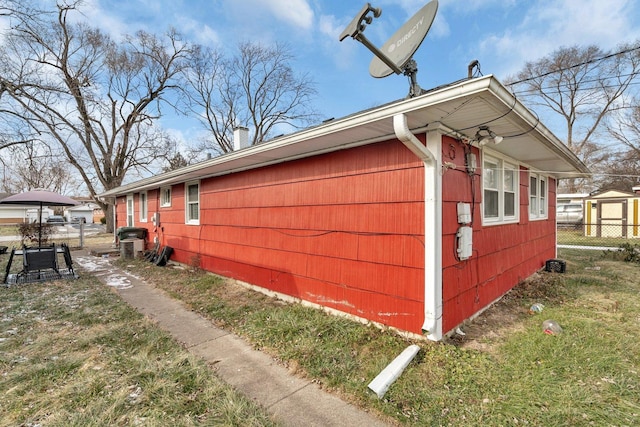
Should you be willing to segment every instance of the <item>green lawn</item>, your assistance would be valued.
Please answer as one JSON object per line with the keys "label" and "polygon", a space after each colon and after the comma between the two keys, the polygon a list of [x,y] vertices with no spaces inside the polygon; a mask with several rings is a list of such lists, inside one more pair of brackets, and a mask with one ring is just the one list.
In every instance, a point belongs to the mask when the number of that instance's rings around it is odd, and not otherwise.
{"label": "green lawn", "polygon": [[253,426],[274,426],[265,411],[238,394],[218,379],[204,362],[191,356],[169,336],[127,305],[112,291],[90,275],[79,280],[17,286],[0,289],[0,426],[194,426],[198,425]]}
{"label": "green lawn", "polygon": [[[251,341],[254,346],[271,354],[295,372],[314,379],[324,387],[361,406],[389,417],[404,425],[441,425],[464,426],[493,425],[640,425],[640,310],[638,266],[607,258],[601,252],[560,250],[559,256],[567,260],[568,273],[543,273],[519,286],[499,303],[466,328],[470,334],[441,343],[418,342],[422,350],[383,399],[378,400],[366,385],[411,342],[389,331],[383,331],[295,304],[284,304],[274,299],[245,290],[219,277],[180,269],[160,269],[140,263],[126,263],[130,268],[184,301],[198,312]],[[544,334],[541,325],[545,319],[556,319],[565,330],[557,336]],[[528,309],[535,301],[546,305],[542,313],[530,316]]]}
{"label": "green lawn", "polygon": [[[419,341],[420,353],[380,401],[366,385],[411,342],[397,334],[255,293],[229,280],[188,268],[157,267],[143,261],[119,261],[120,265],[169,292],[218,325],[239,334],[297,374],[312,379],[326,389],[394,423],[411,426],[578,425],[640,425],[640,329],[639,266],[611,258],[617,254],[594,251],[559,250],[559,258],[567,260],[567,274],[540,273],[519,286],[463,330],[468,334],[439,343]],[[218,382],[205,365],[186,354],[175,342],[125,305],[96,280],[89,277],[77,281],[2,289],[0,348],[0,425],[270,425],[268,416]],[[545,335],[541,326],[545,319],[557,320],[565,331],[558,335]],[[528,314],[528,308],[537,301],[545,306],[541,314]]]}
{"label": "green lawn", "polygon": [[603,247],[617,247],[625,243],[640,243],[640,239],[630,239],[619,237],[593,237],[585,236],[582,228],[577,229],[573,228],[559,228],[557,234],[557,243],[560,245],[594,246]]}

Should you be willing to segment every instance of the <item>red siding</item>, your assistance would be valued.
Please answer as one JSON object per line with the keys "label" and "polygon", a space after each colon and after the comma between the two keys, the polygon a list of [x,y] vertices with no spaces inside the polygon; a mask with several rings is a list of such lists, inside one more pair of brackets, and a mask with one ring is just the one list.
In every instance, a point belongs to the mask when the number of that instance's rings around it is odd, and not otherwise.
{"label": "red siding", "polygon": [[[184,184],[173,185],[171,207],[159,207],[159,191],[148,191],[149,222],[140,224],[137,194],[135,200],[135,225],[150,229],[150,238],[158,237],[162,245],[172,246],[175,250],[173,259],[188,264],[198,263],[203,269],[411,332],[420,333],[424,317],[424,171],[422,163],[398,141],[388,141],[244,172],[203,180],[200,184],[200,226],[185,224]],[[463,144],[444,136],[443,161],[455,164],[457,168],[446,170],[443,176],[442,262],[443,266],[443,331],[448,332],[543,266],[544,261],[555,256],[555,182],[549,179],[549,220],[533,221],[528,220],[528,171],[522,170],[520,178],[520,221],[516,224],[481,226],[481,166],[473,179],[465,172]],[[460,262],[455,255],[457,223],[456,203],[474,201],[473,257]],[[119,197],[117,207],[119,226],[127,219],[125,197]],[[155,211],[161,213],[161,224],[156,230],[150,220]]]}
{"label": "red siding", "polygon": [[[157,232],[162,244],[175,248],[174,260],[193,264],[198,253],[201,268],[405,330],[419,333],[423,321],[424,279],[424,175],[422,163],[398,141],[390,141],[205,180],[200,183],[200,226],[184,225],[184,185],[172,186],[172,207],[157,208],[158,192],[149,192],[149,217],[159,208],[161,224]],[[118,218],[125,218],[125,203],[118,210]]]}
{"label": "red siding", "polygon": [[[501,296],[518,283],[541,268],[546,260],[555,257],[555,180],[549,179],[548,200],[550,201],[549,218],[545,220],[530,221],[528,215],[528,193],[529,177],[527,169],[520,172],[520,222],[513,224],[482,226],[480,206],[482,197],[481,176],[474,177],[475,201],[473,232],[473,257],[464,261],[458,261],[455,256],[457,221],[457,202],[472,202],[471,180],[464,170],[464,152],[461,145],[449,138],[444,145],[450,149],[442,151],[446,154],[444,161],[452,161],[458,165],[457,169],[446,172],[443,176],[443,258],[443,331],[448,332]],[[456,160],[449,160],[448,155]],[[476,172],[481,173],[481,167]]]}

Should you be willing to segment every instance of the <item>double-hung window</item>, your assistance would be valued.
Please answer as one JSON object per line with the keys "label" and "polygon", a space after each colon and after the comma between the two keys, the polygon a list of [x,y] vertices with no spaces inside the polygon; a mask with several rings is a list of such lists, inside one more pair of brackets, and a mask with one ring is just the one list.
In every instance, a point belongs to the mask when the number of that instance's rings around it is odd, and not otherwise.
{"label": "double-hung window", "polygon": [[511,222],[516,222],[518,219],[518,199],[517,195],[518,185],[518,170],[517,166],[501,159],[485,155],[483,161],[483,222],[487,224]]}
{"label": "double-hung window", "polygon": [[547,218],[548,207],[547,206],[547,178],[539,174],[531,172],[529,178],[529,215],[530,219],[542,219]]}
{"label": "double-hung window", "polygon": [[126,225],[130,227],[134,227],[134,203],[133,196],[134,195],[130,194],[126,196]]}
{"label": "double-hung window", "polygon": [[194,182],[185,184],[185,194],[186,192],[185,201],[185,217],[187,224],[192,224],[199,225],[199,182]]}
{"label": "double-hung window", "polygon": [[170,207],[171,205],[171,187],[165,187],[160,190],[161,199],[160,204],[161,207]]}
{"label": "double-hung window", "polygon": [[148,211],[147,194],[146,192],[142,192],[139,194],[140,214],[140,221],[142,222],[146,222],[147,220]]}

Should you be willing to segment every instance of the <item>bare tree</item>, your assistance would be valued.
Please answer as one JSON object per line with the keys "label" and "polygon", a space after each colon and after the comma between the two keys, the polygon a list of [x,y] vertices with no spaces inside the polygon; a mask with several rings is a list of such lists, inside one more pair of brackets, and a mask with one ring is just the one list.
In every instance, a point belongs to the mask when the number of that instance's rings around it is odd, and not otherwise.
{"label": "bare tree", "polygon": [[[0,48],[0,113],[19,119],[50,144],[56,144],[51,153],[62,155],[80,176],[92,197],[101,192],[121,185],[127,174],[143,171],[151,167],[169,151],[168,139],[153,125],[161,113],[160,108],[168,93],[176,88],[174,80],[188,64],[187,59],[190,54],[190,46],[182,42],[178,34],[172,31],[163,38],[143,32],[127,37],[120,43],[115,43],[108,35],[83,23],[71,24],[69,17],[77,11],[78,1],[68,4],[59,4],[54,18],[45,13],[27,15],[22,13],[11,13],[11,28]],[[110,201],[96,200],[106,213],[108,229],[113,229]]]}
{"label": "bare tree", "polygon": [[188,166],[190,164],[180,152],[176,152],[173,156],[167,159],[166,165],[162,169],[163,172],[167,172],[175,170],[184,167]]}
{"label": "bare tree", "polygon": [[296,74],[292,67],[293,56],[285,46],[278,44],[272,48],[252,43],[239,44],[238,54],[227,60],[220,52],[209,49],[202,48],[195,52],[189,72],[185,74],[189,84],[191,109],[212,137],[205,140],[202,148],[224,153],[233,151],[233,128],[240,126],[251,128],[251,145],[258,144],[268,139],[279,125],[287,125],[294,128],[307,125],[318,117],[311,105],[311,101],[316,92],[312,81],[307,74]]}
{"label": "bare tree", "polygon": [[606,127],[613,138],[627,149],[634,153],[640,159],[640,100],[634,99],[632,104],[628,109],[622,110],[613,123]]}
{"label": "bare tree", "polygon": [[607,127],[610,135],[617,142],[620,147],[612,158],[607,168],[608,176],[604,178],[604,186],[608,188],[615,188],[620,190],[629,191],[631,187],[640,184],[640,99],[636,98],[632,98],[629,102],[630,105],[626,108],[619,110],[615,117]]}
{"label": "bare tree", "polygon": [[66,162],[43,149],[41,144],[30,142],[4,150],[3,155],[5,173],[1,188],[3,192],[17,193],[40,188],[44,188],[61,193],[66,193],[80,184],[69,169]]}
{"label": "bare tree", "polygon": [[[527,62],[521,72],[507,80],[507,84],[512,86],[515,94],[527,104],[547,110],[564,123],[566,145],[588,166],[595,168],[611,154],[610,149],[601,139],[604,135],[604,126],[610,113],[619,107],[621,101],[640,74],[640,56],[636,45],[621,45],[614,53],[604,51],[597,46],[577,47],[562,47],[546,57],[534,62]],[[564,183],[568,192],[578,191],[581,184],[580,180],[566,180]]]}

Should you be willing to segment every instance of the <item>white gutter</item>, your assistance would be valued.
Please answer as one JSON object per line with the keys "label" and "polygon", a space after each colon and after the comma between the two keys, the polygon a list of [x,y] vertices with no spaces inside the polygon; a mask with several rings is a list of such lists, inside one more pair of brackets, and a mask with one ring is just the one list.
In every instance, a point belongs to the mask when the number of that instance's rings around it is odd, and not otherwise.
{"label": "white gutter", "polygon": [[[363,126],[387,119],[396,115],[430,107],[455,98],[469,96],[487,90],[494,77],[490,76],[469,80],[434,91],[428,94],[395,102],[373,109],[364,111],[321,125],[294,133],[263,144],[259,144],[196,164],[144,179],[104,192],[99,196],[113,196],[155,187],[160,183],[170,183],[181,182],[184,175],[201,172],[211,167],[218,168],[214,174],[203,172],[200,176],[213,176],[234,171],[245,170],[288,161],[297,158],[301,158],[350,147],[374,142],[384,138],[388,135],[379,135],[375,138],[361,141],[339,142],[334,146],[327,146],[321,152],[311,147],[289,154],[282,155],[278,150],[294,147],[304,141],[324,137],[331,134]],[[251,159],[240,168],[232,167],[234,161],[247,159]]]}
{"label": "white gutter", "polygon": [[425,247],[424,272],[425,277],[424,290],[424,320],[422,329],[430,340],[438,341],[442,339],[442,196],[442,182],[440,173],[441,163],[441,133],[436,130],[427,132],[427,146],[421,143],[408,127],[406,115],[401,113],[393,116],[394,132],[399,140],[423,162],[425,175],[424,179],[425,185],[424,207],[425,225],[424,243]]}

